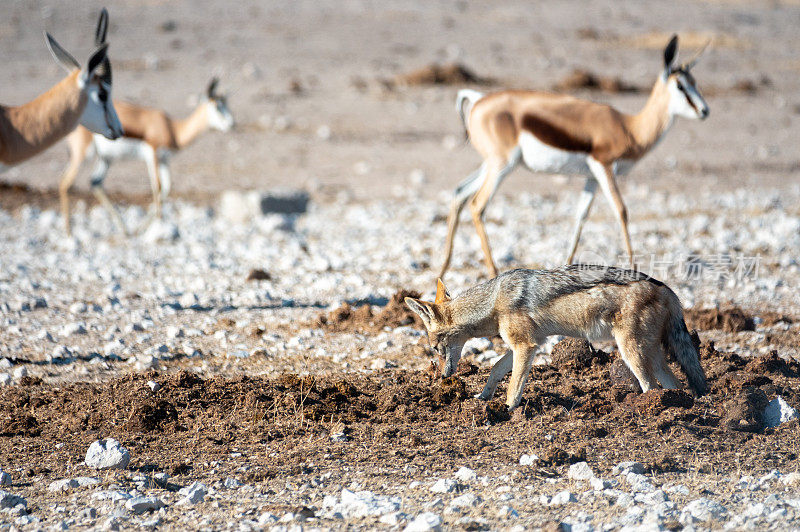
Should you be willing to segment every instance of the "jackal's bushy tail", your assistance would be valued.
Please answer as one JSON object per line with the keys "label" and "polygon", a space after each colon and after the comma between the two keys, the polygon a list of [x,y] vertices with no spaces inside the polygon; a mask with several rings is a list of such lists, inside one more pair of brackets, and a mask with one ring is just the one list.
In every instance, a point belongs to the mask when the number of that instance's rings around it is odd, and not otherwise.
{"label": "jackal's bushy tail", "polygon": [[462,89],[457,93],[456,104],[456,109],[460,116],[465,128],[465,137],[468,138],[469,136],[468,119],[470,111],[475,103],[485,95],[483,93],[470,89]]}
{"label": "jackal's bushy tail", "polygon": [[687,376],[689,385],[697,397],[704,395],[708,392],[705,373],[700,364],[698,352],[693,343],[684,320],[683,313],[679,300],[673,293],[673,299],[670,303],[670,322],[668,328],[667,340],[668,348],[675,357]]}

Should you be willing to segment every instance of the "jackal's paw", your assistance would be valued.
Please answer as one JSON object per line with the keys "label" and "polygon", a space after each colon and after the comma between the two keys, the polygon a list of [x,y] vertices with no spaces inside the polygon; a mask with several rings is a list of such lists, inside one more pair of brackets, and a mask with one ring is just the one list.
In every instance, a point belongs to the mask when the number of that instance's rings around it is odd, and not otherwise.
{"label": "jackal's paw", "polygon": [[474,394],[474,398],[479,399],[484,401],[488,401],[491,399],[492,395],[493,394],[489,394],[484,391],[480,393],[475,395]]}

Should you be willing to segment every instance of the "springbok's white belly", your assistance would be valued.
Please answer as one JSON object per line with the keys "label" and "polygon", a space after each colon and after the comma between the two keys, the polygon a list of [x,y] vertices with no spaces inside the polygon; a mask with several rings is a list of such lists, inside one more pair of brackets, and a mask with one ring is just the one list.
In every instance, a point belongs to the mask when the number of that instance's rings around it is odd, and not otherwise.
{"label": "springbok's white belly", "polygon": [[94,135],[94,146],[97,154],[100,158],[112,160],[129,159],[145,159],[152,156],[152,148],[142,140],[123,137],[116,140],[111,140],[101,135]]}
{"label": "springbok's white belly", "polygon": [[0,163],[0,173],[2,173],[8,169],[11,167],[2,163]]}
{"label": "springbok's white belly", "polygon": [[590,170],[587,161],[588,154],[581,152],[568,151],[555,148],[540,141],[532,134],[524,132],[520,136],[519,144],[525,164],[531,171],[560,174],[569,174],[590,175]]}

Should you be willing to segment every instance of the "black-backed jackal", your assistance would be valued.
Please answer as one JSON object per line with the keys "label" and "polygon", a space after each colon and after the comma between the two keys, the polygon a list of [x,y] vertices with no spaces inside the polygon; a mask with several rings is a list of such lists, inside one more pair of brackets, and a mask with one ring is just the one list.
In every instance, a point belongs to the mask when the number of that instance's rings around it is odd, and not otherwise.
{"label": "black-backed jackal", "polygon": [[464,343],[472,337],[489,337],[499,334],[512,349],[494,365],[480,398],[487,401],[492,397],[499,382],[508,372],[512,373],[506,403],[511,410],[520,404],[523,389],[534,358],[534,348],[552,334],[583,338],[592,341],[615,339],[624,361],[636,377],[644,392],[660,385],[665,388],[678,388],[679,382],[668,366],[666,354],[672,353],[687,375],[689,385],[697,396],[707,393],[706,378],[686,327],[680,302],[675,293],[663,283],[637,271],[602,266],[577,264],[550,270],[513,270],[471,288],[451,300],[442,282],[438,281],[436,300],[431,303],[412,298],[405,298],[406,304],[421,317],[428,331],[430,346],[444,359],[443,374],[447,378],[455,372]]}

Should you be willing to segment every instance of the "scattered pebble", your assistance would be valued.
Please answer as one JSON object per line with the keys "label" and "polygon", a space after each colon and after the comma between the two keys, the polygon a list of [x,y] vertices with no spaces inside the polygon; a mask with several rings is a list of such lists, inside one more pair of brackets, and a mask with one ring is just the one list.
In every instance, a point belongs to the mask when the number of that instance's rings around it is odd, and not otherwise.
{"label": "scattered pebble", "polygon": [[126,469],[130,461],[130,453],[116,440],[112,438],[103,440],[99,440],[92,443],[89,448],[86,455],[85,462],[87,466],[97,469]]}

